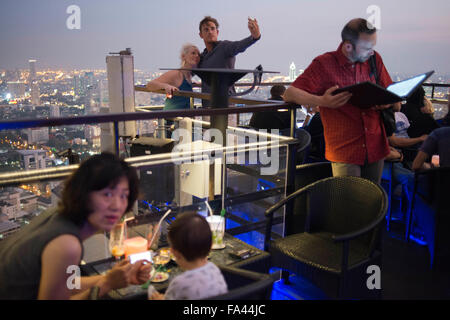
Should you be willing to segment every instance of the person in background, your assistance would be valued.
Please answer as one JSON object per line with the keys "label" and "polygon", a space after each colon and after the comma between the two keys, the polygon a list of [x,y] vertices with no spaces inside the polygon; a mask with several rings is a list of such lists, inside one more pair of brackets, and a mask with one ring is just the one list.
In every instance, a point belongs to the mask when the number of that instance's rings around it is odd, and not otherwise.
{"label": "person in background", "polygon": [[[269,111],[255,112],[252,116],[249,123],[250,127],[258,129],[277,129],[281,130],[290,128],[290,111],[277,111]],[[286,89],[283,85],[274,85],[270,91],[271,96],[268,100],[283,101],[283,95]]]}
{"label": "person in background", "polygon": [[406,115],[409,121],[410,125],[407,130],[408,136],[412,138],[416,138],[431,133],[435,129],[440,127],[439,125],[433,117],[434,109],[430,100],[425,96],[425,91],[421,85],[407,100],[406,103],[401,106],[401,112]]}
{"label": "person in background", "polygon": [[[150,90],[158,90],[162,89],[165,90],[167,98],[165,102],[164,110],[190,109],[190,97],[173,96],[173,93],[180,90],[187,91],[192,91],[192,73],[188,70],[170,70],[163,74],[159,77],[147,83],[146,88]],[[186,69],[195,68],[200,60],[199,56],[200,54],[198,48],[194,45],[189,43],[182,46],[180,57],[181,59],[181,68]]]}
{"label": "person in background", "polygon": [[0,250],[0,299],[84,299],[102,297],[111,290],[125,287],[131,284],[143,284],[149,279],[150,264],[145,265],[142,260],[133,265],[124,260],[103,275],[89,277],[81,277],[79,288],[68,287],[71,266],[79,266],[83,255],[82,242],[99,231],[108,233],[125,213],[131,210],[138,195],[138,177],[135,169],[113,154],[103,153],[94,156],[83,162],[65,183],[61,202],[58,207],[47,210],[32,220],[30,224],[2,242]]}
{"label": "person in background", "polygon": [[389,105],[381,106],[374,106],[369,109],[363,109],[349,103],[352,94],[348,92],[333,94],[336,89],[365,81],[377,82],[371,71],[369,60],[374,54],[376,58],[376,68],[380,86],[386,87],[392,83],[391,78],[383,63],[381,56],[374,50],[377,40],[376,28],[365,19],[357,18],[350,21],[346,24],[341,33],[342,41],[336,51],[328,52],[315,58],[305,71],[298,77],[286,91],[284,97],[285,101],[303,105],[320,106],[320,115],[324,130],[326,159],[332,162],[333,176],[358,176],[380,183],[384,160],[389,153],[389,147],[385,131],[380,118],[380,110],[389,108]]}
{"label": "person in background", "polygon": [[[170,70],[159,77],[147,83],[146,88],[150,90],[158,90],[163,89],[166,93],[166,98],[164,108],[164,110],[177,110],[190,109],[190,98],[182,96],[174,96],[173,93],[181,90],[193,92],[192,85],[192,72],[188,70]],[[181,59],[181,69],[191,69],[197,67],[200,57],[199,49],[193,44],[188,43],[182,46],[180,57]],[[174,128],[172,128],[174,121],[170,119],[166,119],[166,126],[170,127],[170,130],[167,130],[167,136],[170,136]]]}
{"label": "person in background", "polygon": [[222,294],[228,291],[226,282],[219,268],[213,263],[208,261],[208,256],[210,252],[212,244],[212,233],[209,225],[205,218],[198,214],[193,212],[180,214],[173,223],[169,226],[168,237],[171,252],[175,256],[177,263],[184,272],[173,279],[170,283],[164,295],[155,291],[149,299],[152,300],[197,300]]}
{"label": "person in background", "polygon": [[409,132],[410,124],[408,119],[405,114],[400,111],[401,105],[396,103],[393,107],[395,119],[396,129],[394,133],[388,137],[389,145],[396,148],[400,149],[402,153],[402,160],[408,168],[411,168],[413,160],[417,154],[420,144],[427,138],[426,134],[414,138],[409,136]]}
{"label": "person in background", "polygon": [[[236,55],[245,51],[249,47],[258,41],[261,37],[258,23],[256,19],[248,18],[248,28],[250,32],[250,36],[239,41],[230,41],[226,40],[222,41],[218,41],[219,29],[219,24],[217,20],[211,16],[207,16],[199,22],[199,36],[203,39],[205,46],[205,50],[201,53],[198,68],[219,68],[234,69],[236,57]],[[212,91],[206,82],[202,80],[202,92],[207,93]],[[210,102],[206,100],[202,100],[203,107],[208,107]],[[234,93],[234,86],[231,86],[230,93]]]}
{"label": "person in background", "polygon": [[439,155],[439,167],[446,167],[450,166],[450,127],[443,127],[434,130],[427,138],[420,147],[416,157],[413,162],[412,167],[413,170],[426,169],[431,167],[431,164],[426,162],[431,156],[435,155]]}

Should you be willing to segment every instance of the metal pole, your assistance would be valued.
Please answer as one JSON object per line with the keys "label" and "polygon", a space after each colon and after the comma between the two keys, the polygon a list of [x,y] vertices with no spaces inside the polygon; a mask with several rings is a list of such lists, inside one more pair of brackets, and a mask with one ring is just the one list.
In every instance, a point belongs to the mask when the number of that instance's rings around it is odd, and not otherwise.
{"label": "metal pole", "polygon": [[296,114],[296,108],[291,108],[290,111],[290,137],[294,137],[295,133]]}
{"label": "metal pole", "polygon": [[120,148],[119,143],[120,145],[119,138],[119,129],[118,122],[116,121],[113,122],[114,129],[114,133],[115,149],[117,155],[120,156]]}

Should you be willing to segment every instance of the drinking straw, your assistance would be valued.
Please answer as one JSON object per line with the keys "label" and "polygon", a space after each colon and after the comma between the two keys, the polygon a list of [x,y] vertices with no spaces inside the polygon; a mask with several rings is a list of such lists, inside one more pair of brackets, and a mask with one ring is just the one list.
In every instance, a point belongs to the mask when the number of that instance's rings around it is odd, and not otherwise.
{"label": "drinking straw", "polygon": [[157,226],[156,229],[153,230],[153,235],[148,247],[150,248],[151,247],[156,235],[158,232],[162,222],[168,215],[169,214],[171,213],[171,209],[169,209],[159,221]]}
{"label": "drinking straw", "polygon": [[205,203],[208,209],[210,217],[211,216],[213,215],[213,212],[208,202],[206,200]]}

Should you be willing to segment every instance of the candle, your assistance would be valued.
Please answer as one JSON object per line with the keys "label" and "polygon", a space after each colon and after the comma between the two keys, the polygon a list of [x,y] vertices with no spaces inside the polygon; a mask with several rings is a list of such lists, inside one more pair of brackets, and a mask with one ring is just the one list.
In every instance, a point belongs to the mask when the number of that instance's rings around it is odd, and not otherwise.
{"label": "candle", "polygon": [[148,242],[145,238],[141,237],[135,237],[133,238],[129,238],[124,241],[125,245],[125,251],[127,255],[127,256],[131,254],[147,251],[147,246]]}

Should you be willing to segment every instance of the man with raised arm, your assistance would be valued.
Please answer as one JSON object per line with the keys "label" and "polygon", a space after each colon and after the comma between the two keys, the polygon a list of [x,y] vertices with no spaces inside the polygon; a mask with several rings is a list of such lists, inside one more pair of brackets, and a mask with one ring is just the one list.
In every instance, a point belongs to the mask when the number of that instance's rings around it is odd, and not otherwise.
{"label": "man with raised arm", "polygon": [[[239,41],[230,41],[226,40],[222,41],[218,41],[219,29],[219,24],[217,20],[207,15],[199,24],[199,35],[203,40],[206,47],[200,56],[200,61],[197,68],[221,68],[234,69],[235,63],[235,56],[240,53],[243,52],[261,38],[261,36],[257,20],[255,19],[248,18],[248,27],[251,35]],[[202,80],[202,92],[210,92],[209,86]],[[203,107],[208,106],[208,101],[203,99]],[[234,92],[234,87],[232,86],[229,91]]]}
{"label": "man with raised arm", "polygon": [[375,76],[371,74],[371,70],[368,59],[375,54],[378,79],[379,85],[386,87],[393,82],[384,65],[381,57],[374,49],[377,39],[376,29],[364,19],[359,18],[349,21],[341,31],[342,41],[336,51],[328,52],[315,58],[302,75],[297,78],[287,90],[284,96],[285,101],[305,105],[319,106],[324,129],[325,147],[325,158],[332,162],[333,176],[359,176],[380,183],[384,160],[389,153],[388,140],[380,116],[380,110],[390,106],[375,106],[369,109],[362,109],[348,102],[351,97],[351,93],[345,92],[333,95],[333,91],[339,88],[366,81],[376,82]]}

